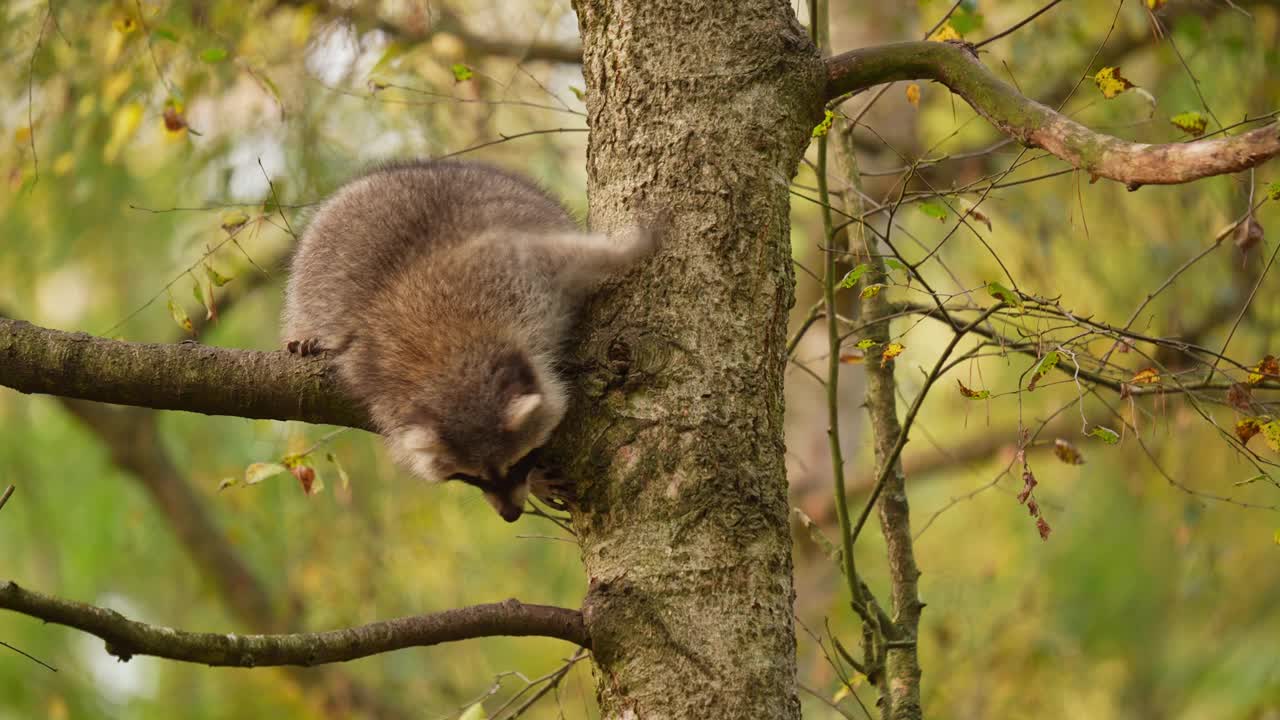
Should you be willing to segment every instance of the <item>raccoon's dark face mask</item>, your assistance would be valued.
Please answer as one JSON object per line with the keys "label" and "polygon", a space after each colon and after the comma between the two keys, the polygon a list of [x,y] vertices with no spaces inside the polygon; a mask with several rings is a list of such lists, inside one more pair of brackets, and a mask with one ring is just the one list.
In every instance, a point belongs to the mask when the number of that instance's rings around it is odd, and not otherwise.
{"label": "raccoon's dark face mask", "polygon": [[487,468],[484,476],[456,473],[449,476],[448,480],[458,480],[481,490],[489,503],[506,522],[514,522],[520,518],[523,513],[525,503],[530,493],[529,474],[536,466],[538,451],[533,450],[509,469],[505,474],[495,467]]}

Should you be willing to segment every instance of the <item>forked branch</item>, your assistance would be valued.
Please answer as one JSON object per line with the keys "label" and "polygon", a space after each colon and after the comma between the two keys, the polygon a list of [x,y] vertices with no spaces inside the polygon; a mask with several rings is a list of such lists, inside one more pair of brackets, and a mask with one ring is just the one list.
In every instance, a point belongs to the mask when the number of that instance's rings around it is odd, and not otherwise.
{"label": "forked branch", "polygon": [[933,80],[948,87],[1003,133],[1030,147],[1038,147],[1096,177],[1104,177],[1124,183],[1131,189],[1150,184],[1180,184],[1206,177],[1243,171],[1280,154],[1280,123],[1274,123],[1237,135],[1185,143],[1153,144],[1135,143],[1092,131],[1081,124],[1025,96],[990,72],[963,43],[925,41],[897,43],[858,49],[829,59],[826,63],[828,75],[826,98],[830,100],[883,83],[910,80]]}
{"label": "forked branch", "polygon": [[504,602],[471,606],[425,615],[405,617],[345,629],[313,633],[250,635],[187,632],[133,621],[112,610],[49,596],[21,588],[11,581],[0,584],[0,607],[49,622],[69,626],[104,639],[108,652],[124,661],[138,654],[215,666],[246,667],[279,666],[309,666],[350,660],[409,647],[421,647],[474,638],[494,636],[541,636],[561,639],[589,649],[589,638],[580,611],[550,606],[524,604],[512,599]]}

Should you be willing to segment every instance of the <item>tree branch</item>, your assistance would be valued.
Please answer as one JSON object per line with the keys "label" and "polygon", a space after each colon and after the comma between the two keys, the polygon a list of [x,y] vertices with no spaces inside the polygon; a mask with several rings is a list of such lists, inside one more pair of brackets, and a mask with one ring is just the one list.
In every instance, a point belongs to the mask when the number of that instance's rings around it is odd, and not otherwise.
{"label": "tree branch", "polygon": [[334,368],[322,358],[296,358],[285,353],[222,349],[192,343],[156,344],[123,342],[46,329],[21,321],[0,318],[0,385],[26,393],[39,393],[116,404],[263,419],[296,420],[369,429],[372,425],[366,414],[341,391]]}
{"label": "tree branch", "polygon": [[[398,22],[385,19],[375,12],[358,15],[354,11],[326,1],[316,2],[309,2],[328,15],[339,15],[375,27],[392,36],[407,42],[423,42],[438,34],[445,33],[456,36],[467,50],[477,54],[513,58],[517,60],[533,60],[577,64],[582,63],[582,47],[577,44],[566,44],[544,41],[526,41],[492,38],[471,31],[457,14],[442,5],[432,5],[431,11],[436,17],[426,23],[424,17],[416,21]],[[300,0],[282,0],[277,4],[284,6],[305,4]]]}
{"label": "tree branch", "polygon": [[345,629],[314,633],[263,635],[238,635],[231,633],[195,633],[131,621],[115,611],[26,590],[10,581],[0,584],[0,607],[48,622],[72,627],[104,639],[109,653],[127,662],[133,655],[147,655],[188,662],[227,667],[307,666],[346,661],[409,647],[421,647],[474,638],[496,636],[540,636],[561,639],[590,649],[589,639],[580,611],[550,606],[524,604],[514,600],[455,609],[427,615],[404,617]]}
{"label": "tree branch", "polygon": [[1030,147],[1039,147],[1091,175],[1119,181],[1133,189],[1148,184],[1180,184],[1206,177],[1246,170],[1280,154],[1280,122],[1238,135],[1188,143],[1152,144],[1134,143],[1095,132],[1044,105],[1026,97],[991,73],[963,44],[925,41],[890,44],[860,49],[827,59],[828,79],[826,98],[832,99],[887,82],[910,80],[933,80],[948,87],[1003,133]]}

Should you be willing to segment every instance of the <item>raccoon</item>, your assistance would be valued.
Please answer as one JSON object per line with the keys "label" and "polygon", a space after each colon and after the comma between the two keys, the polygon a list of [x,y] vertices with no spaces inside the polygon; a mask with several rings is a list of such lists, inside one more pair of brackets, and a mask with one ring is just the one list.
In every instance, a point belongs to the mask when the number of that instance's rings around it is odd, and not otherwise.
{"label": "raccoon", "polygon": [[521,516],[529,490],[533,455],[563,418],[569,396],[556,366],[582,300],[606,278],[624,271],[655,251],[655,234],[639,227],[613,236],[584,232],[557,201],[527,179],[489,165],[454,161],[417,161],[381,166],[341,187],[320,205],[301,238],[291,266],[282,317],[286,349],[299,354],[329,352],[350,395],[364,405],[398,463],[427,481],[460,480],[478,488],[502,518],[511,523]]}

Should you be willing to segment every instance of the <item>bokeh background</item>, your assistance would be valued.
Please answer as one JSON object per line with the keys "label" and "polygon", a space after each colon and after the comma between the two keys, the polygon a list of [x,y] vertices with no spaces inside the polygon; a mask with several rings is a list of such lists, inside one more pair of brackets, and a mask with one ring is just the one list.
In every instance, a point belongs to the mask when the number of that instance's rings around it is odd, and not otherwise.
{"label": "bokeh background", "polygon": [[[108,2],[8,0],[0,19],[0,313],[50,327],[140,341],[173,342],[190,336],[223,347],[275,349],[285,256],[312,203],[377,159],[457,154],[510,167],[538,179],[585,219],[585,110],[569,2]],[[1120,429],[1103,403],[1064,381],[1017,393],[1030,359],[1008,354],[961,365],[952,375],[993,395],[974,403],[943,382],[928,401],[905,455],[922,571],[924,692],[930,717],[1280,718],[1280,530],[1280,487],[1263,479],[1181,398],[1104,399],[1138,430],[1113,447],[1081,436],[1081,417]],[[19,486],[0,516],[0,576],[44,592],[111,607],[142,621],[205,631],[320,630],[501,599],[576,606],[586,589],[576,547],[555,524],[534,517],[506,525],[468,488],[423,485],[393,467],[374,436],[300,424],[103,408],[0,390],[0,483]],[[492,714],[528,681],[558,669],[573,649],[552,639],[489,639],[397,652],[312,672],[214,669],[141,657],[118,664],[94,637],[0,613],[0,639],[59,668],[57,674],[0,647],[0,718],[459,717],[479,701]],[[1144,2],[1074,0],[984,49],[983,62],[1033,97],[1057,104],[1083,79],[1065,109],[1090,126],[1149,143],[1185,139],[1167,117],[1191,109],[1213,116],[1209,130],[1280,109],[1280,10],[1274,2],[1169,0],[1158,34]],[[949,240],[928,275],[944,293],[975,288],[998,276],[997,254],[1024,290],[1054,297],[1077,314],[1121,325],[1142,300],[1248,207],[1251,192],[1280,179],[1280,165],[1182,187],[1126,189],[1070,172],[1030,182],[1065,165],[1045,158],[1013,170],[982,204],[991,252],[966,231]],[[916,106],[900,84],[889,88],[855,131],[864,192],[878,200],[899,192],[903,165],[935,159],[909,189],[957,189],[1006,170],[1020,154],[943,87],[924,83]],[[1134,328],[1220,347],[1240,316],[1228,353],[1249,363],[1277,350],[1280,277],[1264,274],[1274,238],[1242,251],[1229,240],[1160,294]],[[861,716],[815,639],[833,634],[853,649],[859,637],[836,568],[800,521],[796,525],[796,607],[805,717]],[[788,467],[794,505],[834,538],[823,390],[799,365],[824,366],[825,339],[816,331],[800,342],[788,381]],[[830,32],[835,49],[920,37],[953,3],[833,3]],[[821,226],[808,165],[794,179],[795,324],[819,297]],[[902,396],[911,400],[948,336],[937,324],[906,319],[893,328],[907,349],[898,362]],[[1022,479],[1009,469],[1022,423],[1034,429],[1064,406],[1030,454],[1051,535],[1045,542],[1015,497]],[[844,439],[851,483],[865,486],[871,466],[857,364],[844,372]],[[589,663],[580,662],[526,718],[596,718]],[[1044,2],[962,2],[954,26],[977,41],[1022,20]],[[218,489],[248,467],[309,449],[325,488],[308,497],[291,475]],[[896,217],[907,257],[918,259],[956,224],[909,203]],[[1110,63],[1144,90],[1106,102],[1085,76]],[[868,531],[857,546],[861,570],[882,595],[885,575],[879,533]],[[1070,467],[1043,450],[1059,436],[1077,445],[1088,462]],[[1280,233],[1280,212],[1272,202],[1256,214],[1264,231]],[[1234,413],[1215,404],[1207,412],[1228,429]],[[894,299],[928,299],[902,282]],[[844,106],[856,116],[868,98]]]}

